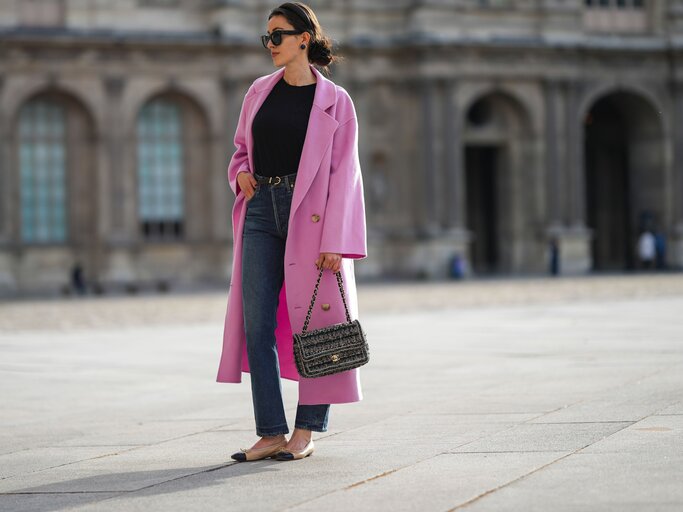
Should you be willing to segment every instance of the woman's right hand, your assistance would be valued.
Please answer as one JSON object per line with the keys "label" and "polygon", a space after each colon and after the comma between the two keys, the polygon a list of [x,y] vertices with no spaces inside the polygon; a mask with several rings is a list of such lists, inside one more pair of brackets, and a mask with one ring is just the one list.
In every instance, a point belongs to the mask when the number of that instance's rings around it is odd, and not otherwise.
{"label": "woman's right hand", "polygon": [[237,181],[240,187],[248,200],[254,195],[257,182],[253,175],[247,171],[240,171],[237,176]]}

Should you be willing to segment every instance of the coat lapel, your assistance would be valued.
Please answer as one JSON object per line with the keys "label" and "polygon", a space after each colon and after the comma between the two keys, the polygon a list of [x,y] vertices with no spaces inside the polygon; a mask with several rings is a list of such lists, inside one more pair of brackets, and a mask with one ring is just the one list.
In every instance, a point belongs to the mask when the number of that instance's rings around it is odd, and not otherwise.
{"label": "coat lapel", "polygon": [[[323,157],[339,124],[333,116],[327,113],[327,109],[336,103],[337,92],[335,84],[322,75],[313,65],[309,65],[316,76],[317,81],[315,93],[301,155],[290,211],[290,218],[292,218],[297,208],[301,203],[311,184],[318,170]],[[253,170],[253,143],[251,126],[254,118],[259,109],[276,83],[282,78],[285,69],[284,67],[265,78],[256,88],[253,107],[250,112],[247,127],[247,144],[250,166]]]}

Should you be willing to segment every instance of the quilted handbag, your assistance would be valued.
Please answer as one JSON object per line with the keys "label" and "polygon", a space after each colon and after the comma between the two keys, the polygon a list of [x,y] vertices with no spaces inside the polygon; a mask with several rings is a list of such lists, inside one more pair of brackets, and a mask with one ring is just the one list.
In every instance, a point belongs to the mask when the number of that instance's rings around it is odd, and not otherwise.
{"label": "quilted handbag", "polygon": [[303,328],[301,333],[293,334],[293,340],[294,358],[298,372],[302,377],[309,378],[324,376],[352,369],[365,364],[369,361],[369,349],[366,339],[366,335],[357,319],[352,321],[345,297],[341,272],[335,272],[346,313],[346,322],[331,325],[310,331],[307,330],[323,271],[322,267],[319,273]]}

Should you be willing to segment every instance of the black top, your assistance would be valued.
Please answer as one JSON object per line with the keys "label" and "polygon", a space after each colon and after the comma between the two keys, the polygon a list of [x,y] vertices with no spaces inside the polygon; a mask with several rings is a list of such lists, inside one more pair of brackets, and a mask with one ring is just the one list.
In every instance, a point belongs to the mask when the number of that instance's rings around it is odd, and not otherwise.
{"label": "black top", "polygon": [[317,82],[312,84],[301,86],[294,86],[287,83],[283,76],[275,85],[253,119],[252,130],[254,145],[253,151],[254,167],[254,172],[263,176],[281,176],[297,172],[306,133]]}

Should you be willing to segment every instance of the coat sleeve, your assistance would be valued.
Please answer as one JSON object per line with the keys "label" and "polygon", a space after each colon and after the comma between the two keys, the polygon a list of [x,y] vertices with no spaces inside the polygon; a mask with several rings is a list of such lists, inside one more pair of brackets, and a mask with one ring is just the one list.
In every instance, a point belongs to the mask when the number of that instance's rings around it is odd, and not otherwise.
{"label": "coat sleeve", "polygon": [[248,98],[252,92],[253,84],[249,88],[243,100],[236,130],[233,140],[236,150],[232,156],[228,166],[228,178],[231,189],[237,197],[241,189],[236,179],[239,172],[244,171],[252,172],[249,167],[248,152],[246,142],[247,117],[245,106]]}
{"label": "coat sleeve", "polygon": [[338,127],[333,137],[328,196],[324,214],[320,252],[340,253],[344,258],[360,259],[367,257],[366,225],[363,186],[358,151],[358,124],[355,115]]}

